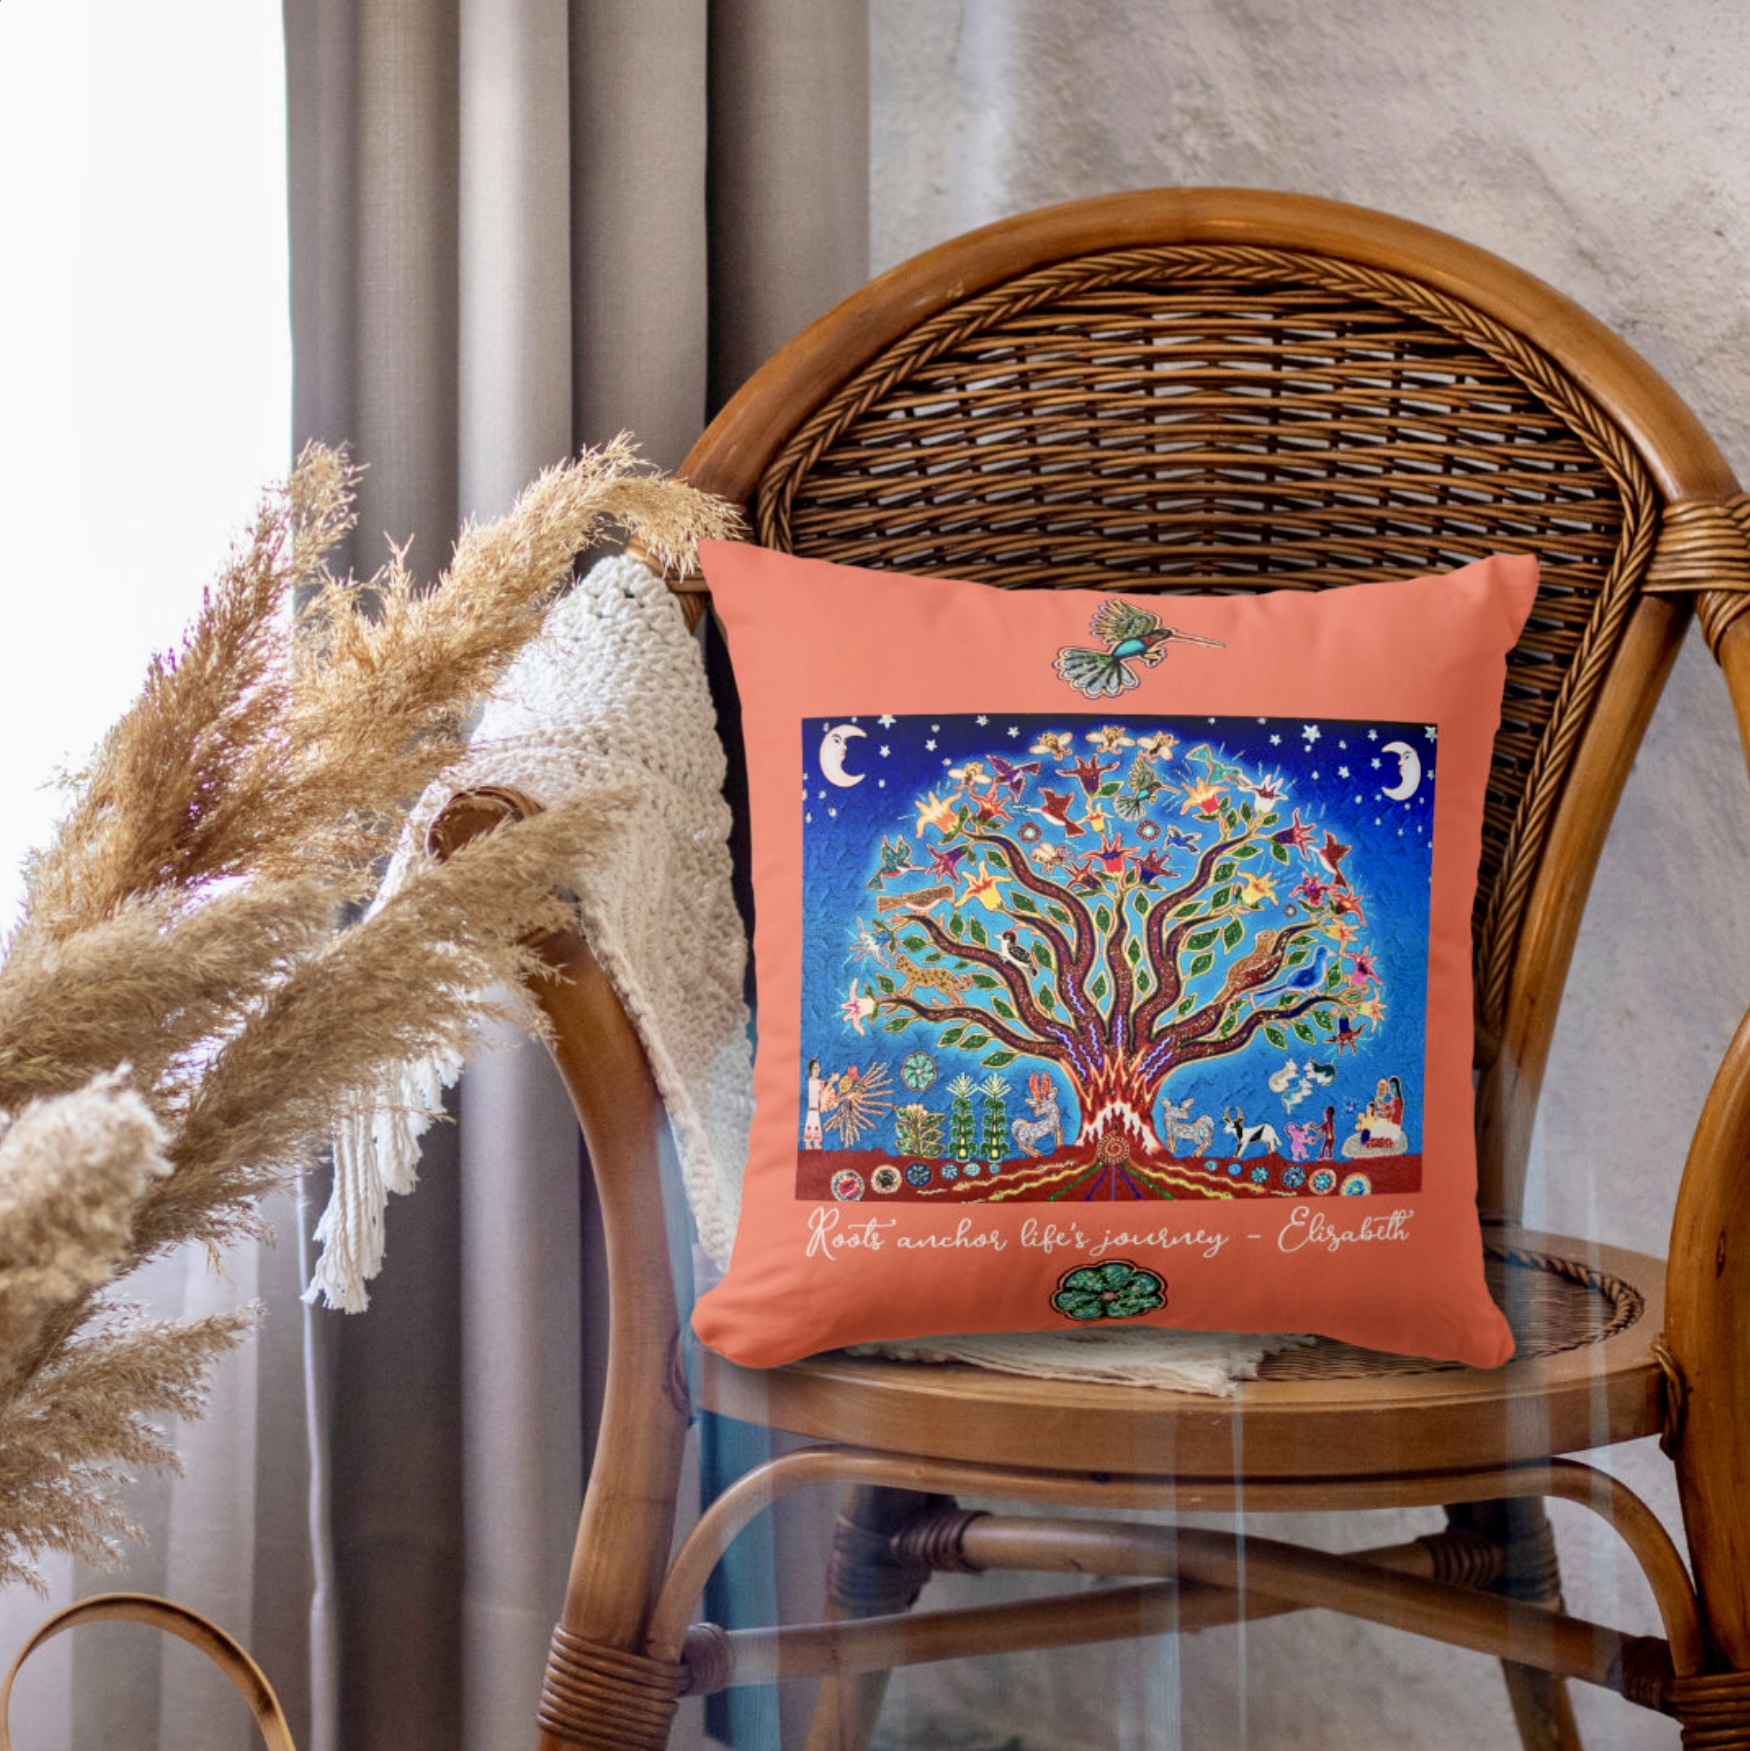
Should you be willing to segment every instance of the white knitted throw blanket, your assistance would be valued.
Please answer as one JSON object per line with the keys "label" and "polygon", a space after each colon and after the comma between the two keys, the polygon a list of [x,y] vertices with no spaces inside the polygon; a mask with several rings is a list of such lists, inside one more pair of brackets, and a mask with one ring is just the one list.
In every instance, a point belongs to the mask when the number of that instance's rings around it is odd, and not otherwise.
{"label": "white knitted throw blanket", "polygon": [[[724,758],[698,645],[663,579],[640,561],[621,555],[601,561],[551,610],[542,636],[525,650],[487,705],[464,761],[433,786],[416,806],[377,903],[393,893],[424,849],[429,823],[457,791],[487,784],[510,785],[544,806],[583,806],[601,820],[588,862],[572,876],[581,926],[641,1038],[668,1113],[700,1247],[717,1272],[729,1268],[753,1106],[748,1014],[742,997],[746,944],[731,890]],[[422,1136],[462,1067],[457,1058],[407,1065],[381,1089],[378,1113],[335,1136],[333,1197],[316,1231],[323,1248],[307,1295],[353,1311],[366,1306],[365,1282],[382,1266],[387,1194],[412,1190]],[[863,1347],[907,1359],[960,1361],[1022,1374],[1226,1394],[1271,1352],[1305,1339],[1138,1330],[966,1335]]]}

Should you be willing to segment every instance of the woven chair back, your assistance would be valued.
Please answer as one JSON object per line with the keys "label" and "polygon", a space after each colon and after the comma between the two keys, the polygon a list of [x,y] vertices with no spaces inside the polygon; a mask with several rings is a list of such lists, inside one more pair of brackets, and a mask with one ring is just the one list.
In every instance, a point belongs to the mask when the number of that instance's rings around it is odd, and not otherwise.
{"label": "woven chair back", "polygon": [[1300,252],[1180,245],[1112,251],[1024,275],[938,315],[883,351],[808,418],[765,470],[750,510],[758,541],[805,557],[1021,586],[1230,591],[1285,587],[1316,588],[1444,571],[1495,551],[1531,551],[1543,565],[1539,604],[1514,655],[1487,803],[1476,934],[1479,1021],[1497,1032],[1520,914],[1568,760],[1634,600],[1657,530],[1657,501],[1641,463],[1609,418],[1543,354],[1478,311],[1404,277]]}

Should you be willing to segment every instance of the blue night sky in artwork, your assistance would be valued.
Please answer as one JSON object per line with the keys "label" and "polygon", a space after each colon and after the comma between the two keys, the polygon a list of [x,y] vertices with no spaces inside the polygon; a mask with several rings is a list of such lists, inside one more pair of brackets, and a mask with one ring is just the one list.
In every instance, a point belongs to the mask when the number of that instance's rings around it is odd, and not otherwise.
{"label": "blue night sky in artwork", "polygon": [[[930,796],[951,804],[994,793],[1010,810],[995,826],[1036,857],[1080,858],[1105,844],[1164,864],[1159,892],[1170,892],[1222,829],[1192,798],[1198,784],[1218,784],[1236,805],[1259,782],[1274,780],[1282,798],[1256,798],[1256,812],[1317,827],[1307,844],[1266,852],[1241,870],[1266,872],[1275,891],[1244,917],[1245,939],[1219,951],[1203,981],[1208,995],[1261,931],[1307,917],[1299,884],[1348,885],[1366,922],[1319,951],[1322,966],[1375,973],[1372,992],[1382,1004],[1348,1045],[1319,1032],[1274,1046],[1260,1034],[1239,1053],[1188,1066],[1169,1077],[1160,1099],[1192,1099],[1195,1114],[1242,1107],[1248,1121],[1312,1120],[1333,1104],[1339,1140],[1387,1076],[1400,1078],[1406,1147],[1420,1149],[1427,934],[1437,744],[1421,723],[1143,716],[1114,707],[1105,712],[817,718],[802,723],[804,862],[802,1059],[818,1058],[827,1073],[880,1060],[895,1073],[907,1051],[928,1049],[943,1080],[963,1071],[982,1076],[981,1055],[938,1046],[926,1022],[894,1035],[865,1010],[860,1035],[845,1007],[852,995],[878,996],[877,977],[893,969],[866,952],[871,940],[895,947],[875,925],[877,897],[953,885],[956,899],[935,904],[935,918],[982,922],[992,939],[1017,919],[968,897],[968,857],[947,877],[929,867],[943,832],[920,821],[920,807]],[[1164,786],[1125,814],[1082,783],[1074,761],[1102,758],[1093,785],[1125,781],[1153,736],[1151,769]],[[1299,1096],[1283,1068],[1290,1058],[1336,1070]],[[875,884],[884,842],[906,841],[911,865]],[[1327,834],[1350,850],[1334,867],[1318,859]],[[1041,770],[998,783],[996,759]],[[1025,1082],[1030,1062],[1021,1057],[1004,1073]],[[971,761],[983,766],[976,782],[954,776]],[[1087,893],[1089,905],[1116,894],[1110,885]],[[1063,881],[1071,863],[1050,870]]]}

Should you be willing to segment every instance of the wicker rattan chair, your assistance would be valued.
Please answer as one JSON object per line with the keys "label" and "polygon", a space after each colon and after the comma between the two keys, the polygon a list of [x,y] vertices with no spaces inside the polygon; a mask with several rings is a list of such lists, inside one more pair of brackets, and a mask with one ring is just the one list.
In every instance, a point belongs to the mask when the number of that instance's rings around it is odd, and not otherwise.
{"label": "wicker rattan chair", "polygon": [[[825,1676],[810,1745],[865,1745],[893,1664],[1185,1628],[1317,1604],[1500,1655],[1526,1746],[1576,1743],[1565,1680],[1579,1677],[1682,1719],[1686,1746],[1750,1746],[1750,1508],[1736,1492],[1750,1409],[1742,1328],[1750,1298],[1745,1202],[1734,1183],[1750,1149],[1750,1027],[1739,1037],[1710,1097],[1677,1198],[1672,1263],[1516,1229],[1532,1115],[1575,932],[1602,836],[1693,605],[1750,723],[1750,504],[1689,412],[1643,362],[1574,305],[1495,258],[1419,227],[1332,203],[1246,191],[1129,194],[1050,209],[975,232],[891,271],[814,325],[756,375],[691,452],[684,473],[745,506],[759,541],[808,556],[1021,586],[1227,591],[1427,574],[1502,548],[1535,551],[1545,566],[1539,604],[1514,657],[1490,790],[1475,935],[1481,1184],[1496,1289],[1519,1334],[1519,1359],[1489,1374],[1322,1346],[1276,1359],[1230,1402],[827,1355],[762,1375],[700,1355],[694,1391],[703,1405],[811,1439],[731,1487],[669,1560],[675,1489],[688,1406],[655,1170],[656,1097],[633,1033],[582,943],[552,946],[572,979],[545,991],[606,1208],[614,1316],[607,1409],[541,1711],[542,1742],[628,1750],[663,1744],[677,1693],[776,1677]],[[825,1480],[850,1486],[831,1563],[831,1624],[730,1632],[689,1624],[708,1573],[736,1530],[781,1495]],[[1444,1533],[1344,1558],[1254,1538],[1039,1516],[1043,1502],[1124,1510],[1233,1507],[1447,1506]],[[1647,1573],[1667,1634],[1634,1639],[1564,1614],[1541,1498],[1581,1502],[1609,1519]],[[1101,1572],[1132,1584],[1040,1602],[907,1614],[932,1570],[1010,1567]],[[1565,1453],[1661,1433],[1677,1469],[1694,1575],[1649,1510],[1624,1487]],[[1026,1517],[961,1512],[960,1494],[1025,1504]],[[491,818],[496,798],[456,808],[452,829]],[[1072,1419],[1076,1470],[1061,1465]]]}

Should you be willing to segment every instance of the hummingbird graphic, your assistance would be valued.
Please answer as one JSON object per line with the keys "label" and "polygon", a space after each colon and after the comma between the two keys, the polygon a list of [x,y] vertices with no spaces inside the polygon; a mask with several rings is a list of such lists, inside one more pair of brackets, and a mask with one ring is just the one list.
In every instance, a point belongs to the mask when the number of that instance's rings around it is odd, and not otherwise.
{"label": "hummingbird graphic", "polygon": [[1082,647],[1062,647],[1053,664],[1056,674],[1089,700],[1110,699],[1138,686],[1141,678],[1133,664],[1155,667],[1165,658],[1167,644],[1174,640],[1222,649],[1223,642],[1163,626],[1156,615],[1116,597],[1103,602],[1091,619],[1091,631],[1109,647],[1105,651]]}

